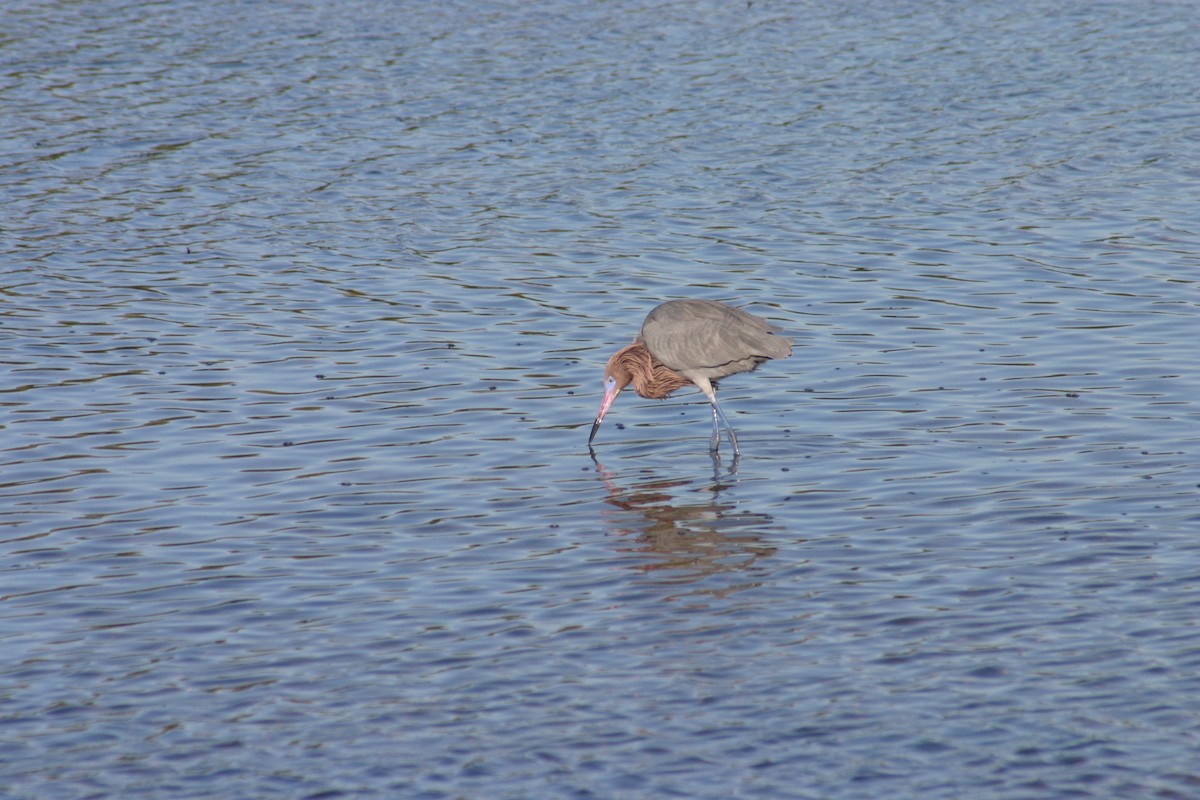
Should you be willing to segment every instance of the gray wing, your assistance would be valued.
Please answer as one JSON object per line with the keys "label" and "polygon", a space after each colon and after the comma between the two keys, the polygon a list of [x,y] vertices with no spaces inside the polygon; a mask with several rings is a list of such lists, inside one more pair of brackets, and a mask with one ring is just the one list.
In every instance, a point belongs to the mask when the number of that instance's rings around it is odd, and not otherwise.
{"label": "gray wing", "polygon": [[777,329],[764,320],[747,312],[718,302],[703,300],[674,300],[661,304],[650,312],[643,325],[640,338],[652,355],[663,364],[687,377],[698,375],[714,380],[740,372],[750,371],[765,360],[788,357],[792,351],[791,342],[776,333]]}

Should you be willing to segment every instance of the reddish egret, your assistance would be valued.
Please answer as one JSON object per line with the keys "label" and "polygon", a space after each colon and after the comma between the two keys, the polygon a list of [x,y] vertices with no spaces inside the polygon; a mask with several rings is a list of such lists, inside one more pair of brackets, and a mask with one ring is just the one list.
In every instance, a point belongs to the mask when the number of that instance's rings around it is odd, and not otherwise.
{"label": "reddish egret", "polygon": [[789,356],[792,351],[790,340],[776,334],[776,329],[766,321],[743,310],[715,301],[688,299],[664,302],[648,314],[634,343],[619,350],[608,361],[604,374],[604,396],[588,440],[590,446],[604,417],[621,391],[631,383],[640,397],[660,400],[683,386],[693,385],[706,395],[712,407],[713,428],[709,450],[716,453],[720,439],[719,422],[725,425],[735,456],[739,454],[737,439],[732,427],[718,405],[715,392],[717,380],[734,374],[752,371],[765,361]]}

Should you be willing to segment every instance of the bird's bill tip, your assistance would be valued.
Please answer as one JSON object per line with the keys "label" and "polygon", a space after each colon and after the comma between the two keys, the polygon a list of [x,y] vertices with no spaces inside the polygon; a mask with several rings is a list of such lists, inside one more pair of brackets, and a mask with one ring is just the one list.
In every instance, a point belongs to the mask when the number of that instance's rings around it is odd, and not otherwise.
{"label": "bird's bill tip", "polygon": [[609,379],[601,405],[598,411],[590,432],[588,443],[590,447],[606,414],[612,405],[621,390],[612,379]]}

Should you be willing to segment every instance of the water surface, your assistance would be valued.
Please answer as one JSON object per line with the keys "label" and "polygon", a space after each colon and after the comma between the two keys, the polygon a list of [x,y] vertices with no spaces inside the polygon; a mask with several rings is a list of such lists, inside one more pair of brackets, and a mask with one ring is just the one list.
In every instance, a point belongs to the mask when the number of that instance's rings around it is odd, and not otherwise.
{"label": "water surface", "polygon": [[[3,12],[0,139],[0,775],[11,798],[142,797],[1104,798],[1194,796],[1200,716],[1200,382],[1197,371],[1200,20],[1191,4],[1063,6],[1047,2],[852,4],[716,3],[222,4],[10,3]],[[743,458],[708,455],[709,410],[694,392],[659,403],[622,395],[587,453],[603,363],[658,301],[698,296],[744,305],[789,332],[796,355],[721,385]]]}

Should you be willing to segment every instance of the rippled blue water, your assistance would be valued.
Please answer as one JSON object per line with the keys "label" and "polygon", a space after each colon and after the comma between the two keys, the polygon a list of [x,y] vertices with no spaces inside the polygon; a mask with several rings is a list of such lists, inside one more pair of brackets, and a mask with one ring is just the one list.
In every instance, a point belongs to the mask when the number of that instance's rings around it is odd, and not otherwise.
{"label": "rippled blue water", "polygon": [[[1194,5],[1011,3],[552,2],[267,4],[10,2],[0,13],[0,258],[0,794],[11,798],[276,797],[964,798],[1191,797],[1200,792],[1200,361],[1196,346],[1200,305],[1200,13]],[[693,392],[660,403],[622,395],[587,454],[603,363],[658,301],[698,296],[743,304],[789,332],[796,355],[721,385],[744,455],[709,459],[707,405]]]}

